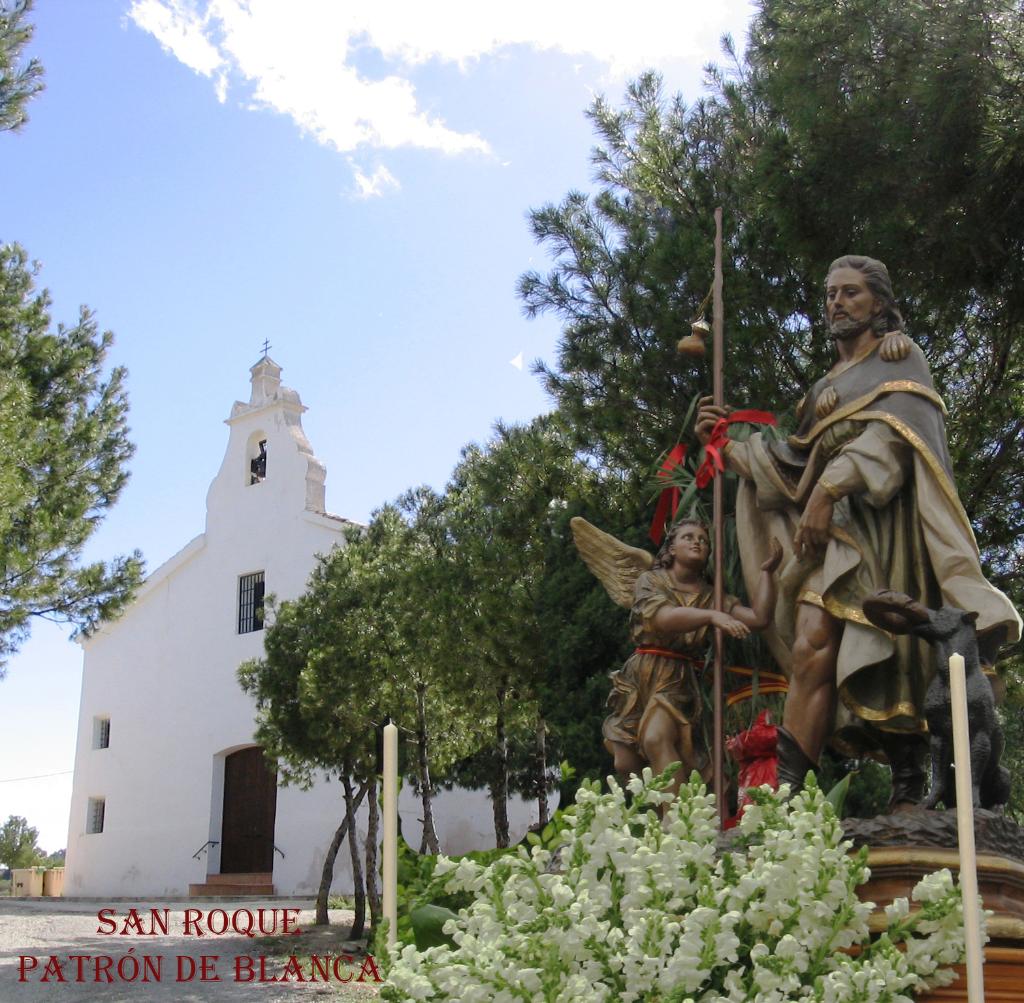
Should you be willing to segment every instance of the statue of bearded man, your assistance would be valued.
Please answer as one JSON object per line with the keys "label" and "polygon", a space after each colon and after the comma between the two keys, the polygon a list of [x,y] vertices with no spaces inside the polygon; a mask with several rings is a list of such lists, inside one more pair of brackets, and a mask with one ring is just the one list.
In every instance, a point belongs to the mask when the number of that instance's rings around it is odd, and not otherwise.
{"label": "statue of bearded man", "polygon": [[[797,406],[798,429],[786,442],[765,440],[758,434],[725,446],[725,464],[742,477],[737,510],[737,535],[747,586],[753,585],[773,537],[784,543],[774,623],[765,636],[790,685],[779,735],[779,780],[800,788],[808,769],[816,766],[827,740],[848,754],[886,756],[893,769],[893,809],[905,808],[920,801],[924,783],[924,695],[933,670],[928,643],[909,635],[894,636],[872,625],[863,613],[863,599],[880,588],[903,592],[933,608],[946,604],[976,612],[982,662],[992,666],[1001,645],[1019,639],[1022,621],[1005,595],[983,578],[974,533],[956,491],[945,431],[945,410],[920,349],[906,337],[884,263],[853,254],[833,261],[826,280],[825,314],[836,349],[836,363]],[[729,412],[704,399],[697,417],[697,435],[706,445],[715,421]]]}

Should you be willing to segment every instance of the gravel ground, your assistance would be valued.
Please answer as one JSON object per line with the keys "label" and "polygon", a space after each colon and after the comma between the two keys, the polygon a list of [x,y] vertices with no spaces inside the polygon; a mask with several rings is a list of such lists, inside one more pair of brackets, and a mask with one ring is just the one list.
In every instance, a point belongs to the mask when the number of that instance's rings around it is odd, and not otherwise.
{"label": "gravel ground", "polygon": [[[362,947],[343,940],[352,918],[351,912],[330,910],[330,928],[313,928],[314,913],[308,901],[201,901],[151,903],[82,901],[37,898],[0,900],[0,1003],[72,1003],[150,1000],[165,1003],[254,1000],[258,1003],[282,1003],[321,1000],[373,999],[378,995],[373,981],[355,985],[362,962]],[[184,909],[202,909],[205,918],[211,910],[224,909],[230,917],[235,910],[300,909],[297,924],[302,936],[252,938],[231,932],[216,936],[185,935]],[[336,977],[352,976],[352,983],[345,985],[332,981],[282,982],[236,981],[236,957],[250,956],[258,978],[262,955],[267,977],[283,975],[285,961],[293,954],[300,959],[302,975],[310,977],[309,955],[336,957],[347,954],[356,957],[353,965],[342,963]],[[150,909],[170,909],[167,935],[118,935],[131,907],[136,907],[146,930],[150,928]],[[141,963],[138,977],[131,981],[133,963],[117,965],[132,950],[132,957],[161,958],[160,979],[143,982]],[[216,954],[215,971],[221,981],[199,981],[198,960],[192,981],[185,978],[193,969],[193,959]],[[98,910],[115,909],[116,935],[99,933]],[[110,957],[112,983],[101,973],[96,979],[95,957]],[[50,956],[56,957],[66,982],[61,982],[52,968],[46,982],[42,981]],[[38,967],[25,973],[25,981],[18,981],[21,968],[31,964],[21,956],[38,958]],[[82,981],[77,981],[79,963],[67,959],[69,955],[85,955]],[[243,961],[240,970],[244,978],[249,969]],[[264,913],[268,929],[272,914]],[[278,911],[278,930],[284,916]]]}

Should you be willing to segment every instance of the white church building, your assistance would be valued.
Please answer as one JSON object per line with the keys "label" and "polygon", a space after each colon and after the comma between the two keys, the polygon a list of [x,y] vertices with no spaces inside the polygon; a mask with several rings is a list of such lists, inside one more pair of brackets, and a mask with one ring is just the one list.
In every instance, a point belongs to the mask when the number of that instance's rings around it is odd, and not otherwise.
{"label": "white church building", "polygon": [[[230,431],[223,463],[208,491],[206,529],[148,577],[124,615],[84,641],[84,666],[63,894],[75,897],[181,897],[191,893],[311,895],[318,889],[325,851],[344,812],[340,783],[323,780],[308,791],[279,787],[254,739],[254,702],[237,684],[238,664],[263,653],[263,591],[287,600],[302,593],[317,556],[343,544],[347,521],[325,509],[325,467],[314,454],[302,428],[300,395],[280,383],[281,368],[266,356],[252,367],[249,402],[235,402],[226,421]],[[451,854],[494,845],[490,806],[483,792],[454,791],[435,798],[435,815],[443,849]],[[403,832],[412,845],[419,845],[421,808],[408,785],[400,804]],[[344,847],[336,859],[334,890],[351,891],[350,853]],[[510,821],[521,837],[530,821],[531,805],[517,800],[509,803]]]}

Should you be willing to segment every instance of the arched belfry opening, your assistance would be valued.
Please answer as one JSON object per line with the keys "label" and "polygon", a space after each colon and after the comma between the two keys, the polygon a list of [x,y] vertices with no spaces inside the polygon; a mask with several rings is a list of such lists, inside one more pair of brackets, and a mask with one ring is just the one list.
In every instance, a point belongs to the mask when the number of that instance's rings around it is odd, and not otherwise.
{"label": "arched belfry opening", "polygon": [[261,431],[257,431],[249,437],[246,453],[246,468],[247,484],[252,485],[263,482],[267,476],[268,455],[267,450],[267,435]]}

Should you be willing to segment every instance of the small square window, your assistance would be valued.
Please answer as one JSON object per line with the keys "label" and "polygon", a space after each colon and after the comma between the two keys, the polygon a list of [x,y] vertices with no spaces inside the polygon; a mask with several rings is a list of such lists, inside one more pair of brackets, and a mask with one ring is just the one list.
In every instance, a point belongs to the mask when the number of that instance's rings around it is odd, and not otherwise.
{"label": "small square window", "polygon": [[94,717],[93,722],[94,726],[93,731],[93,749],[96,750],[108,748],[110,743],[110,719],[107,717]]}
{"label": "small square window", "polygon": [[86,832],[90,834],[98,834],[104,832],[105,810],[105,798],[89,798],[88,802],[86,826]]}
{"label": "small square window", "polygon": [[246,633],[263,629],[263,606],[265,585],[263,571],[251,574],[240,576],[239,581],[238,604],[238,634]]}

